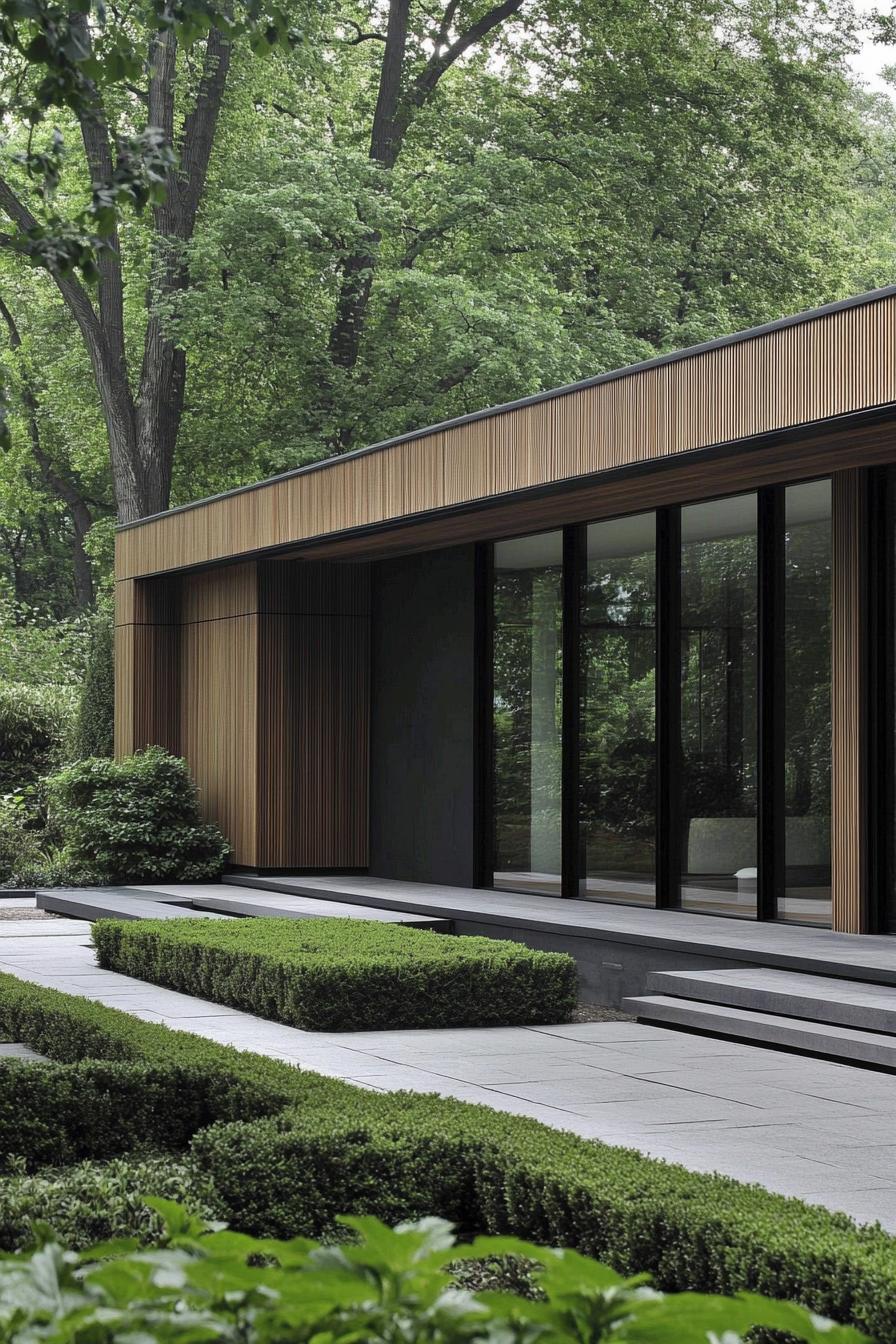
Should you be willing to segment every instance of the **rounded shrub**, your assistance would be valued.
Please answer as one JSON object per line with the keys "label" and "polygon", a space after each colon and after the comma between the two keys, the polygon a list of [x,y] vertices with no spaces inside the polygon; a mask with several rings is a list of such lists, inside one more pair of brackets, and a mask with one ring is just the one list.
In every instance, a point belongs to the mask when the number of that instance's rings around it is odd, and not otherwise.
{"label": "rounded shrub", "polygon": [[111,884],[153,881],[209,881],[219,877],[230,848],[217,826],[201,821],[197,790],[184,760],[170,755],[157,746],[118,761],[94,757],[72,764],[48,780],[51,816],[65,837],[64,860],[83,883]]}

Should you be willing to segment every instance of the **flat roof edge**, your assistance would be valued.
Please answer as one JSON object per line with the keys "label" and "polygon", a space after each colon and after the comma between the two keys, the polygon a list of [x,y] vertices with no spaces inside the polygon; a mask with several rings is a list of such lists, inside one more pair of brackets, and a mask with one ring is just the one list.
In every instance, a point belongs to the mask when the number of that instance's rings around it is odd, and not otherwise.
{"label": "flat roof edge", "polygon": [[578,381],[429,425],[343,454],[335,455],[157,513],[116,525],[116,532],[137,528],[166,517],[204,507],[220,500],[268,487],[277,483],[384,450],[417,439],[527,407],[688,359],[723,348],[736,345],[788,328],[851,309],[866,306],[896,296],[896,284],[893,284],[698,344]]}

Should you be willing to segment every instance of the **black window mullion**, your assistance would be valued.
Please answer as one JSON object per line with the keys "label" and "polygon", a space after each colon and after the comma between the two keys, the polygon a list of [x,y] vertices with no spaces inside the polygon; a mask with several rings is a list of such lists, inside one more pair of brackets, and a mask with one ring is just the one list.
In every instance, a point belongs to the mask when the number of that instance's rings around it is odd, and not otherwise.
{"label": "black window mullion", "polygon": [[656,889],[658,907],[667,908],[679,904],[680,879],[681,773],[681,543],[680,508],[657,510],[657,572],[656,579],[657,613],[656,744]]}
{"label": "black window mullion", "polygon": [[757,782],[758,804],[757,827],[757,919],[770,921],[776,917],[779,898],[783,889],[784,859],[784,611],[784,487],[774,486],[758,491],[758,759]]}
{"label": "black window mullion", "polygon": [[587,543],[585,526],[565,527],[563,542],[562,694],[562,895],[568,899],[580,896],[583,877],[580,848],[581,658],[581,626]]}
{"label": "black window mullion", "polygon": [[494,882],[495,848],[494,677],[494,553],[492,544],[476,545],[474,563],[475,609],[474,653],[475,659],[475,725],[474,834],[473,838],[475,883],[478,887],[492,887]]}

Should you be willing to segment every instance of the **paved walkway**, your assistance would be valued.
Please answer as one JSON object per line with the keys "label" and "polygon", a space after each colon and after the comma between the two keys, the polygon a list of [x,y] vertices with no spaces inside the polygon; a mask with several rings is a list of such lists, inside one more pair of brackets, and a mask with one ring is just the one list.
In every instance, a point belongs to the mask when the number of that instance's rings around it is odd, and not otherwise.
{"label": "paved walkway", "polygon": [[120,1008],[144,1018],[278,1058],[370,1088],[434,1092],[533,1117],[558,1128],[623,1145],[703,1171],[717,1171],[896,1229],[896,1077],[624,1021],[521,1029],[430,1030],[354,1033],[309,1033],[96,968],[87,923],[62,919],[44,922],[0,921],[0,971]]}

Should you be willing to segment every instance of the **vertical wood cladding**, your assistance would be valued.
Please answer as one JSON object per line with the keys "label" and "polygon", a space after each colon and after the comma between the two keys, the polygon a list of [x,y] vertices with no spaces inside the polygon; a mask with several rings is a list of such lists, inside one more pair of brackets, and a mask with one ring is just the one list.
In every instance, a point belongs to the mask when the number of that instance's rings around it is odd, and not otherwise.
{"label": "vertical wood cladding", "polygon": [[259,717],[259,866],[274,868],[365,867],[368,861],[369,680],[370,654],[369,573],[366,566],[274,561],[261,564],[259,589],[262,609],[259,655],[260,684],[263,688]]}
{"label": "vertical wood cladding", "polygon": [[436,427],[364,454],[332,459],[321,467],[273,480],[118,532],[116,543],[116,573],[123,578],[203,564],[458,505],[637,464],[666,461],[684,453],[894,403],[896,393],[896,296],[890,293],[844,309],[813,315],[770,331],[750,333],[731,343],[690,353],[660,365],[622,371],[598,383],[557,392],[535,403],[492,412],[471,422]]}
{"label": "vertical wood cladding", "polygon": [[868,594],[864,542],[867,535],[867,473],[857,470],[836,472],[832,478],[832,915],[833,929],[853,933],[867,932],[869,917],[867,847],[868,824],[865,779],[865,717],[868,693],[866,659]]}
{"label": "vertical wood cladding", "polygon": [[116,752],[120,756],[154,743],[185,756],[199,788],[203,814],[218,824],[230,840],[234,864],[264,867],[365,867],[367,860],[367,809],[369,657],[369,581],[367,567],[297,562],[250,562],[180,577],[119,583],[116,614]]}
{"label": "vertical wood cladding", "polygon": [[173,752],[179,749],[177,709],[178,689],[177,654],[178,608],[180,579],[175,577],[116,584],[115,673],[115,750],[119,757],[146,745],[160,745]]}
{"label": "vertical wood cladding", "polygon": [[258,615],[253,613],[191,621],[180,627],[180,751],[188,761],[201,793],[203,814],[217,823],[231,842],[233,863],[253,866],[257,861],[257,797]]}

